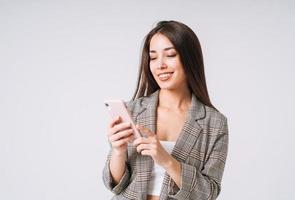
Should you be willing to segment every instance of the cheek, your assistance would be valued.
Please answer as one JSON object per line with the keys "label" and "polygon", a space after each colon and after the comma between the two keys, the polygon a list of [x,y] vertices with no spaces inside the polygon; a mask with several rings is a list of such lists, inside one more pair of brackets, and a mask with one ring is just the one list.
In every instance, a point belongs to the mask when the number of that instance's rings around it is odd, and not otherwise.
{"label": "cheek", "polygon": [[153,72],[155,71],[157,67],[156,62],[152,61],[149,63],[150,70]]}
{"label": "cheek", "polygon": [[172,68],[177,69],[175,70],[179,70],[179,68],[181,65],[180,61],[177,59],[172,59],[167,61],[167,65],[171,67]]}
{"label": "cheek", "polygon": [[185,81],[186,79],[186,75],[183,67],[181,63],[179,62],[175,65],[176,69],[178,78],[182,81]]}
{"label": "cheek", "polygon": [[155,64],[154,66],[152,63],[151,63],[149,68],[151,72],[153,75],[154,76],[155,76],[156,70]]}
{"label": "cheek", "polygon": [[149,64],[150,71],[152,71],[153,72],[155,68],[153,63],[151,61]]}

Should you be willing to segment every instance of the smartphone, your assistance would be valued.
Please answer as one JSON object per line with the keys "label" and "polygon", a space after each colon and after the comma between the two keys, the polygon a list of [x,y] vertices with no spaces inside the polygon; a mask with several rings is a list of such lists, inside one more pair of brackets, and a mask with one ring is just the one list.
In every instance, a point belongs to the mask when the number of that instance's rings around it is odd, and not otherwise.
{"label": "smartphone", "polygon": [[142,135],[138,129],[136,129],[136,127],[131,115],[127,108],[127,107],[124,101],[122,100],[105,100],[104,103],[108,110],[111,117],[114,118],[120,115],[122,122],[130,122],[131,124],[131,128],[132,128],[134,133],[134,137],[137,138],[142,137]]}

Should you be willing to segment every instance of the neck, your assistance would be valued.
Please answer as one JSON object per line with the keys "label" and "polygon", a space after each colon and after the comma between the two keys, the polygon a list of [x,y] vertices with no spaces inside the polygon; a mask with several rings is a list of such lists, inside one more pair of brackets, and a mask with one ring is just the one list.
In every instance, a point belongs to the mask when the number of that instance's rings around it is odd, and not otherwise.
{"label": "neck", "polygon": [[186,111],[189,109],[191,102],[191,95],[192,95],[188,88],[184,90],[176,90],[164,89],[160,89],[159,96],[159,107],[166,108],[172,110],[177,110]]}

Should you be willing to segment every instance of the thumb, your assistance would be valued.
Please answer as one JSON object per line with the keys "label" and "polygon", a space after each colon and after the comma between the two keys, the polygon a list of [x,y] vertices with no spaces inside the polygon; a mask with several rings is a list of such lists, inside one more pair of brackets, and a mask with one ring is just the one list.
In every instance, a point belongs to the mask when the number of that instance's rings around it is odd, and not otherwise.
{"label": "thumb", "polygon": [[147,137],[156,135],[149,129],[141,125],[138,125],[137,123],[136,128],[140,130],[140,132],[145,134]]}

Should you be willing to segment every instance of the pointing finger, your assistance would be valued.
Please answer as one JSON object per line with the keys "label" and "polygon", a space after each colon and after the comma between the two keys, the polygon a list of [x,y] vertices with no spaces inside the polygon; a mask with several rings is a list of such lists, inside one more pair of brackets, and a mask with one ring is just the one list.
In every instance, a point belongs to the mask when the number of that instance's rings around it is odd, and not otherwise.
{"label": "pointing finger", "polygon": [[150,136],[154,136],[155,134],[149,129],[143,126],[137,124],[136,127],[136,128],[140,130],[140,132],[145,133],[145,135],[149,137]]}

